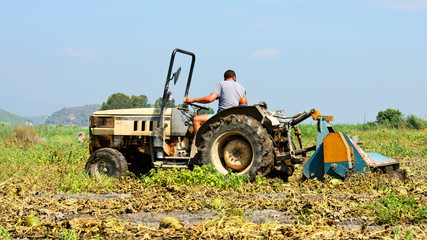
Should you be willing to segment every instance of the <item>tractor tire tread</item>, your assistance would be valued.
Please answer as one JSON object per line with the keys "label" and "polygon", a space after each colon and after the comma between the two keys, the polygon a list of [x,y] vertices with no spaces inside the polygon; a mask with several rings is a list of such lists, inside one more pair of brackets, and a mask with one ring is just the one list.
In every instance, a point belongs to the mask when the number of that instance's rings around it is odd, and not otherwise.
{"label": "tractor tire tread", "polygon": [[254,142],[253,147],[253,151],[261,156],[254,156],[253,161],[255,161],[250,167],[249,171],[246,172],[250,179],[254,179],[256,175],[265,176],[270,173],[274,164],[273,141],[271,137],[259,122],[255,118],[243,115],[233,114],[222,118],[216,122],[209,125],[209,130],[202,135],[202,141],[198,149],[201,153],[202,159],[202,164],[208,164],[212,163],[210,156],[210,151],[215,137],[226,131],[227,128],[240,129],[246,129],[242,131],[248,131],[254,139],[250,140]]}

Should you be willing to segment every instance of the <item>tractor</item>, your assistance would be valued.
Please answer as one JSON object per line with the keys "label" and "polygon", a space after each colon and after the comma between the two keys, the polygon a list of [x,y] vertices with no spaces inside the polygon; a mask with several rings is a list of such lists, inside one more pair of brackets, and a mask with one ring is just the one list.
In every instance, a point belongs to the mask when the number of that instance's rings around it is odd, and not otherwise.
{"label": "tractor", "polygon": [[[195,62],[195,53],[176,48],[172,52],[162,98],[161,108],[143,108],[107,110],[94,112],[89,121],[90,144],[89,148],[91,154],[86,164],[86,170],[91,175],[104,174],[111,177],[119,178],[129,171],[143,174],[152,168],[191,168],[197,165],[213,164],[216,171],[224,175],[232,172],[241,175],[247,175],[251,180],[258,176],[274,176],[287,180],[294,172],[296,164],[303,164],[303,178],[323,180],[325,176],[341,179],[345,179],[356,173],[364,174],[369,171],[380,172],[402,179],[406,178],[406,172],[400,169],[399,162],[375,153],[365,153],[358,145],[357,140],[339,132],[335,132],[330,123],[334,116],[324,116],[314,109],[288,117],[284,116],[283,111],[268,111],[258,104],[254,105],[241,105],[229,108],[217,113],[204,123],[196,133],[194,132],[192,118],[202,110],[208,108],[192,103],[184,103],[172,108],[166,107],[172,94],[169,90],[170,83],[177,84],[181,71],[181,67],[173,72],[176,53],[192,57],[185,90],[184,99],[188,96]],[[317,142],[315,146],[303,147],[301,133],[298,124],[310,117],[317,122]],[[315,151],[309,158],[307,153]]]}

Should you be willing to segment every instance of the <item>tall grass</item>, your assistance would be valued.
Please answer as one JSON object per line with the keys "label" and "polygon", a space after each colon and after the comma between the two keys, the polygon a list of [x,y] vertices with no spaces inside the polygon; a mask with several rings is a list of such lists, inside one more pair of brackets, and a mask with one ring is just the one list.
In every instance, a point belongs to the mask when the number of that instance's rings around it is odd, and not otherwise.
{"label": "tall grass", "polygon": [[[19,133],[14,131],[10,126],[2,125],[0,129],[0,182],[12,179],[26,184],[23,185],[32,186],[30,190],[42,192],[88,192],[98,188],[107,188],[115,181],[112,179],[101,179],[94,184],[93,180],[86,174],[84,167],[86,161],[89,155],[87,142],[76,141],[77,133],[85,130],[77,127],[51,126],[23,127],[19,128]],[[40,140],[37,141],[27,141],[29,135]]]}
{"label": "tall grass", "polygon": [[406,119],[406,126],[410,128],[417,129],[423,129],[427,128],[427,121],[424,120],[416,116],[411,114],[412,115],[408,115]]}

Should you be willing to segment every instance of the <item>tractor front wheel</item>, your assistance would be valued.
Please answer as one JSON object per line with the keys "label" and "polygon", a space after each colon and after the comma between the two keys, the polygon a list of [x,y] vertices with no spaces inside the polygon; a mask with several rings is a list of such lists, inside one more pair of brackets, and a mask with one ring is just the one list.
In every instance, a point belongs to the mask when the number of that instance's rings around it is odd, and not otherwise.
{"label": "tractor front wheel", "polygon": [[104,174],[110,177],[119,178],[126,173],[128,169],[127,162],[125,158],[122,153],[115,149],[111,148],[101,148],[92,153],[88,160],[86,164],[86,170],[90,175],[94,176],[98,176]]}
{"label": "tractor front wheel", "polygon": [[260,123],[253,118],[243,115],[230,115],[219,120],[210,126],[210,130],[202,135],[202,142],[199,148],[201,155],[203,164],[213,164],[218,172],[224,175],[231,171],[241,175],[248,175],[250,179],[254,179],[256,175],[264,176],[271,172],[274,163],[273,144],[270,136]]}

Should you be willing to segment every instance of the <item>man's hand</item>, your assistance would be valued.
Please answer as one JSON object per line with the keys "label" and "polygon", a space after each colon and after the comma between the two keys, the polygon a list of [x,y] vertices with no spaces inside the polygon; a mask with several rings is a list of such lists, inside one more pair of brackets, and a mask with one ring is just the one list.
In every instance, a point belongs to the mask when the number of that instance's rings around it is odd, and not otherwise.
{"label": "man's hand", "polygon": [[218,97],[215,93],[211,93],[210,95],[200,98],[192,98],[188,97],[183,101],[186,103],[200,103],[205,104],[210,103],[217,99]]}
{"label": "man's hand", "polygon": [[187,103],[193,103],[194,101],[194,99],[189,97],[188,97],[184,99],[184,102]]}

